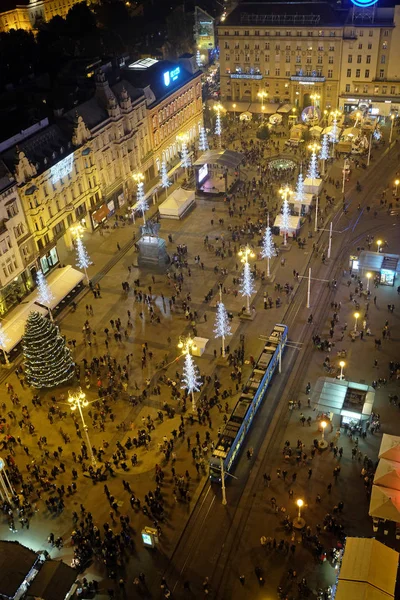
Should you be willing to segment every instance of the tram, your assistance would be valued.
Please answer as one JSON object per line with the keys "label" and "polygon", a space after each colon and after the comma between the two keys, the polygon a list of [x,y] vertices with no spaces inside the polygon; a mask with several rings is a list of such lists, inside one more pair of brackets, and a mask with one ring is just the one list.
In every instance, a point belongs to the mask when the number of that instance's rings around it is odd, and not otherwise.
{"label": "tram", "polygon": [[209,476],[212,481],[221,482],[221,460],[222,458],[224,473],[230,472],[238,457],[254,418],[270,384],[274,372],[281,359],[287,341],[288,327],[282,324],[276,324],[266,342],[264,348],[254,366],[252,373],[244,386],[241,395],[232,412],[220,436],[210,460],[210,467]]}

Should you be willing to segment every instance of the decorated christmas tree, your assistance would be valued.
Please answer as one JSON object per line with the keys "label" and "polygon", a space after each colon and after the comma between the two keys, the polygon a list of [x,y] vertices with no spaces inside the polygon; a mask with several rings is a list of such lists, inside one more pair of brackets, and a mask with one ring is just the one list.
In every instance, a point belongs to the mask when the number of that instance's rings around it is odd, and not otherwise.
{"label": "decorated christmas tree", "polygon": [[182,141],[181,150],[181,163],[182,167],[187,168],[191,167],[191,161],[186,141]]}
{"label": "decorated christmas tree", "polygon": [[298,176],[298,177],[295,194],[294,195],[294,201],[296,202],[303,203],[305,200],[304,181],[303,176],[301,171]]}
{"label": "decorated christmas tree", "polygon": [[287,237],[289,230],[290,216],[291,214],[288,200],[285,198],[282,204],[281,212],[282,216],[282,221],[281,230],[283,231],[284,235],[284,245],[288,244],[287,243]]}
{"label": "decorated christmas tree", "polygon": [[84,270],[86,277],[88,283],[89,279],[87,272],[88,267],[93,264],[89,256],[85,246],[80,236],[77,236],[76,244],[77,258],[77,266]]}
{"label": "decorated christmas tree", "polygon": [[192,401],[192,409],[195,413],[196,407],[194,393],[200,391],[201,385],[201,380],[199,372],[197,367],[190,353],[188,351],[185,355],[184,368],[183,366],[182,382],[181,389],[186,389],[189,395],[191,393]]}
{"label": "decorated christmas tree", "polygon": [[231,329],[227,311],[222,301],[218,302],[217,311],[214,332],[216,338],[221,338],[222,342],[222,356],[225,357],[225,338],[231,335]]}
{"label": "decorated christmas tree", "polygon": [[202,126],[200,131],[199,138],[199,150],[204,152],[205,151],[209,149],[208,141],[206,133],[204,126]]}
{"label": "decorated christmas tree", "polygon": [[256,292],[253,281],[253,277],[249,263],[245,261],[242,275],[241,282],[240,292],[243,297],[246,297],[247,303],[247,313],[250,314],[250,300],[251,296]]}
{"label": "decorated christmas tree", "polygon": [[275,246],[273,240],[272,233],[271,229],[269,225],[269,215],[268,220],[267,226],[264,233],[261,254],[263,258],[267,258],[267,276],[270,277],[270,260],[276,256],[276,251]]}
{"label": "decorated christmas tree", "polygon": [[317,156],[315,150],[313,149],[310,160],[307,174],[307,178],[314,180],[319,178],[317,159]]}
{"label": "decorated christmas tree", "polygon": [[319,155],[319,159],[322,160],[327,160],[329,157],[329,141],[328,136],[326,133],[322,138],[322,143]]}
{"label": "decorated christmas tree", "polygon": [[142,180],[138,180],[137,185],[137,195],[136,193],[137,201],[137,207],[142,213],[144,225],[146,222],[145,213],[149,208],[148,202],[147,201],[145,197],[144,186],[144,184]]}
{"label": "decorated christmas tree", "polygon": [[28,317],[22,342],[25,373],[28,383],[35,388],[52,388],[69,381],[74,375],[74,363],[70,351],[66,345],[64,340],[59,331],[58,327],[38,312],[31,312]]}
{"label": "decorated christmas tree", "polygon": [[162,161],[160,170],[161,184],[163,188],[167,189],[171,184],[171,182],[168,177],[168,173],[165,161]]}

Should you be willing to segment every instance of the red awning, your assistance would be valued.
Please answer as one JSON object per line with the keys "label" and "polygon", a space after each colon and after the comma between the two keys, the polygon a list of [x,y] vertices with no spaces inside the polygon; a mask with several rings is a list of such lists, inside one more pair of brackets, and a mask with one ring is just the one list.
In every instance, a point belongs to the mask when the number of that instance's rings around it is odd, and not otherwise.
{"label": "red awning", "polygon": [[101,207],[92,213],[92,217],[96,222],[100,224],[101,223],[108,217],[110,211],[109,210],[107,204],[103,204]]}

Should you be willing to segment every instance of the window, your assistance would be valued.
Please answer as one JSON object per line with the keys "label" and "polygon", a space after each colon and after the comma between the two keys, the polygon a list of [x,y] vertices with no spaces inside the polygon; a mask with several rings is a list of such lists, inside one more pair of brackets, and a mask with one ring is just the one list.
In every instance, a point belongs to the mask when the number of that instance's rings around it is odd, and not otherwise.
{"label": "window", "polygon": [[362,28],[359,32],[359,36],[362,37],[363,37],[363,32]]}
{"label": "window", "polygon": [[318,50],[319,52],[323,52],[324,48],[323,45],[319,44],[321,45],[318,45]]}
{"label": "window", "polygon": [[62,233],[65,229],[64,221],[60,221],[54,228],[53,226],[53,233],[54,237],[55,237]]}
{"label": "window", "polygon": [[384,77],[384,70],[382,69],[380,69],[379,73],[379,77],[382,78]]}
{"label": "window", "polygon": [[332,52],[334,52],[335,48],[335,47],[334,45],[330,45],[329,47],[329,51]]}
{"label": "window", "polygon": [[368,44],[368,49],[371,50],[372,48],[372,44],[370,41]]}
{"label": "window", "polygon": [[285,51],[290,51],[291,49],[290,43],[288,46],[287,44],[285,48],[287,50]]}
{"label": "window", "polygon": [[349,64],[352,63],[352,56],[350,53],[348,56],[348,62]]}
{"label": "window", "polygon": [[357,63],[360,64],[361,64],[362,60],[362,56],[361,55],[357,55]]}
{"label": "window", "polygon": [[297,55],[296,58],[296,64],[302,63],[301,62],[301,56]]}
{"label": "window", "polygon": [[386,60],[386,56],[384,55],[382,55],[381,58],[380,62],[381,64],[385,64]]}
{"label": "window", "polygon": [[289,37],[291,36],[291,31],[289,30],[286,31],[286,36]]}
{"label": "window", "polygon": [[259,30],[255,30],[254,34],[256,35],[254,36],[259,36],[260,33]]}
{"label": "window", "polygon": [[280,44],[276,44],[275,49],[276,51],[280,51]]}
{"label": "window", "polygon": [[335,31],[330,31],[330,37],[335,37]]}
{"label": "window", "polygon": [[374,86],[374,93],[379,93],[379,86]]}
{"label": "window", "polygon": [[270,60],[270,55],[265,55],[264,60],[265,58],[265,62],[269,62]]}
{"label": "window", "polygon": [[255,54],[255,63],[261,62],[260,61],[260,56],[259,54]]}
{"label": "window", "polygon": [[68,214],[67,219],[67,223],[68,227],[72,226],[73,222],[73,216],[72,214]]}
{"label": "window", "polygon": [[373,30],[370,29],[369,32],[369,37],[373,37]]}
{"label": "window", "polygon": [[290,63],[290,56],[288,55],[286,55],[285,63],[286,61],[286,63]]}
{"label": "window", "polygon": [[328,78],[332,78],[333,76],[333,70],[328,70],[327,77]]}
{"label": "window", "polygon": [[244,45],[244,49],[247,50],[251,49],[250,48],[250,44],[249,43],[245,43]]}
{"label": "window", "polygon": [[357,85],[358,86],[354,86],[354,93],[359,93],[359,86]]}
{"label": "window", "polygon": [[363,92],[364,94],[369,92],[369,87],[365,85],[364,87],[363,85]]}
{"label": "window", "polygon": [[277,54],[275,56],[275,61],[278,62],[280,61],[280,56],[281,55]]}
{"label": "window", "polygon": [[255,51],[256,50],[259,50],[260,48],[259,42],[258,44],[257,42],[254,46]]}
{"label": "window", "polygon": [[347,69],[347,75],[346,75],[349,79],[351,76],[351,69]]}
{"label": "window", "polygon": [[308,37],[312,37],[313,35],[313,31],[308,31],[307,35]]}
{"label": "window", "polygon": [[240,55],[241,54],[237,53],[235,55],[235,62],[239,62],[240,60]]}
{"label": "window", "polygon": [[245,30],[244,33],[245,36],[249,36],[249,30]]}
{"label": "window", "polygon": [[334,57],[333,56],[329,56],[328,58],[328,62],[329,64],[333,64],[334,60]]}
{"label": "window", "polygon": [[270,49],[270,45],[269,42],[266,42],[265,44],[265,48],[263,49],[268,50]]}
{"label": "window", "polygon": [[275,76],[280,76],[280,68],[276,68],[275,71]]}
{"label": "window", "polygon": [[297,37],[302,37],[302,31],[297,31],[296,34]]}
{"label": "window", "polygon": [[239,42],[235,42],[234,45],[234,49],[240,49],[240,44]]}
{"label": "window", "polygon": [[291,75],[291,71],[290,70],[286,70],[285,72],[285,76],[288,77],[292,76]]}
{"label": "window", "polygon": [[356,69],[356,72],[355,77],[358,78],[360,77],[360,69]]}
{"label": "window", "polygon": [[275,34],[276,37],[279,37],[280,35],[280,31],[276,31]]}
{"label": "window", "polygon": [[265,75],[268,76],[270,75],[270,69],[265,69]]}
{"label": "window", "polygon": [[234,31],[234,35],[237,36],[239,36],[239,31],[235,30],[237,31]]}
{"label": "window", "polygon": [[382,89],[382,94],[387,94],[387,86],[383,86]]}
{"label": "window", "polygon": [[384,37],[388,37],[389,33],[388,29],[387,31],[386,29],[384,32]]}
{"label": "window", "polygon": [[358,44],[358,49],[360,49],[361,50],[363,46],[363,44],[361,43]]}
{"label": "window", "polygon": [[366,69],[365,72],[365,78],[369,78],[370,74],[370,70],[368,69]]}
{"label": "window", "polygon": [[320,56],[318,56],[317,61],[318,64],[322,64],[323,62],[323,58],[320,54]]}
{"label": "window", "polygon": [[390,90],[390,94],[394,94],[396,93],[395,88],[395,86],[391,86]]}
{"label": "window", "polygon": [[230,58],[230,55],[228,54],[226,54],[225,57],[226,62],[229,62]]}
{"label": "window", "polygon": [[369,64],[371,63],[371,55],[367,55],[366,58],[366,63]]}
{"label": "window", "polygon": [[345,92],[350,92],[350,84],[346,84],[345,87]]}

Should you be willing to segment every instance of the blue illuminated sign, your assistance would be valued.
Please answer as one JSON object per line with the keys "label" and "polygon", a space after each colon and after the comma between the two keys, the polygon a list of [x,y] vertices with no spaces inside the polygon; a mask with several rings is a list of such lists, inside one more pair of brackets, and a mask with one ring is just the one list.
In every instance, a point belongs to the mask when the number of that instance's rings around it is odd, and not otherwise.
{"label": "blue illuminated sign", "polygon": [[378,0],[351,0],[353,4],[359,7],[365,8],[370,7],[377,3]]}
{"label": "blue illuminated sign", "polygon": [[180,67],[176,67],[176,68],[170,71],[165,72],[163,75],[164,81],[164,85],[168,87],[169,86],[171,82],[175,82],[178,78],[180,74]]}

